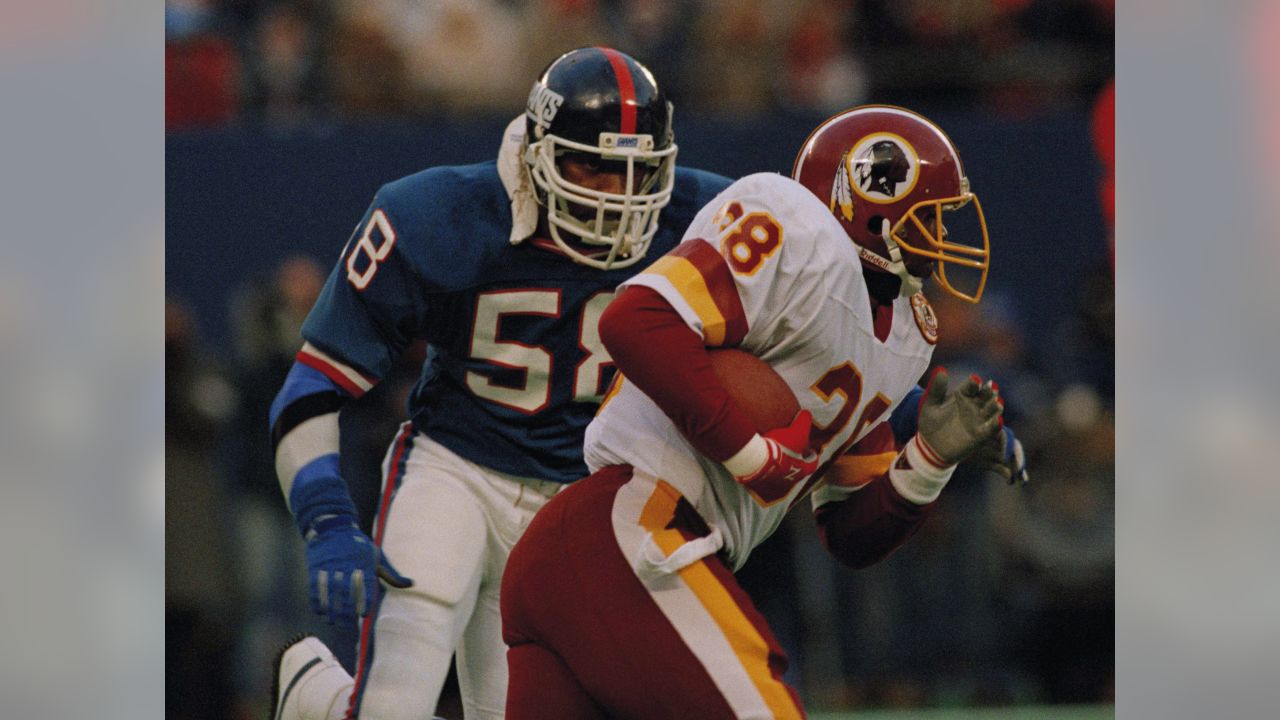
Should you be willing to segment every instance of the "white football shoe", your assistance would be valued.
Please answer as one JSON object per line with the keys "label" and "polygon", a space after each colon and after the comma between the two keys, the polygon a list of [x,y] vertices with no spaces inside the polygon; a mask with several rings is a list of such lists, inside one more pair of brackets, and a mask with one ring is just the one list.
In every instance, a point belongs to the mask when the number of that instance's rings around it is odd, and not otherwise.
{"label": "white football shoe", "polygon": [[271,708],[267,720],[332,720],[340,717],[345,710],[354,686],[354,681],[327,647],[316,637],[303,635],[292,640],[284,646],[275,660]]}

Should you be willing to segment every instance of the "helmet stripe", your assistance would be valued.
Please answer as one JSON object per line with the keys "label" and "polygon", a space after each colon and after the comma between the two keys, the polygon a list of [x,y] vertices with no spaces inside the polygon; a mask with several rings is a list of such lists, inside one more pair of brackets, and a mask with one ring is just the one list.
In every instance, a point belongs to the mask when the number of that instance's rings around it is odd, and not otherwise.
{"label": "helmet stripe", "polygon": [[619,86],[621,104],[620,133],[633,135],[636,131],[636,93],[630,70],[623,55],[612,48],[599,47],[611,64]]}

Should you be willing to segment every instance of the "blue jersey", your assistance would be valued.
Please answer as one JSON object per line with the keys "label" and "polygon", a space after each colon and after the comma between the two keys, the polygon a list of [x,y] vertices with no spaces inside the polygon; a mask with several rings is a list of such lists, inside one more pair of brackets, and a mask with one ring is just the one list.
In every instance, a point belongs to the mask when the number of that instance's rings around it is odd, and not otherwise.
{"label": "blue jersey", "polygon": [[[383,186],[351,238],[303,327],[304,350],[327,365],[326,374],[345,377],[344,387],[358,395],[389,371],[395,358],[418,338],[428,341],[428,359],[408,401],[408,413],[416,428],[466,459],[504,473],[569,483],[588,474],[583,460],[582,437],[612,376],[613,366],[597,335],[597,322],[619,283],[643,269],[643,264],[605,271],[581,265],[530,242],[511,245],[511,202],[493,161],[477,165],[428,169]],[[647,256],[655,259],[675,246],[699,209],[730,184],[726,177],[678,167],[672,199],[663,212]]]}

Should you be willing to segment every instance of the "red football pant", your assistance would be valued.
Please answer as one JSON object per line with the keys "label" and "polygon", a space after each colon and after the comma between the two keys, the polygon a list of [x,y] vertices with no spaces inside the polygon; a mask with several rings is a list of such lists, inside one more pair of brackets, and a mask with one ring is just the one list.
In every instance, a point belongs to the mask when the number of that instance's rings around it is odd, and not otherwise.
{"label": "red football pant", "polygon": [[565,488],[539,512],[510,555],[500,593],[509,671],[508,720],[604,718],[803,718],[798,697],[781,679],[788,661],[766,623],[719,556],[708,556],[672,573],[642,581],[629,562],[647,535],[666,551],[708,533],[706,524],[668,483],[634,477],[629,466],[613,466]]}

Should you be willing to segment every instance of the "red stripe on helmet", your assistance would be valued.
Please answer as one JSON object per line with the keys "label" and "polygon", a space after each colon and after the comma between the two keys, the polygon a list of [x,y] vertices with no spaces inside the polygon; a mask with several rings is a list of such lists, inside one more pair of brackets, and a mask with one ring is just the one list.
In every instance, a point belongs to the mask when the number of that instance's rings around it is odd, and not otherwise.
{"label": "red stripe on helmet", "polygon": [[613,68],[618,83],[621,99],[620,133],[633,135],[636,131],[636,93],[630,70],[623,55],[617,51],[610,48],[600,47]]}

